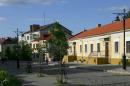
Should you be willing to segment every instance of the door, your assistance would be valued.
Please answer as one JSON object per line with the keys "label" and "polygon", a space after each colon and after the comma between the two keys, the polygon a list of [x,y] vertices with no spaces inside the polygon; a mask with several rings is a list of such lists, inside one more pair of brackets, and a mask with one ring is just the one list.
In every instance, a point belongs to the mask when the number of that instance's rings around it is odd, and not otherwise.
{"label": "door", "polygon": [[109,54],[109,43],[107,41],[105,44],[105,57],[108,58]]}
{"label": "door", "polygon": [[73,46],[74,52],[73,53],[75,57],[76,55],[76,42],[73,42]]}

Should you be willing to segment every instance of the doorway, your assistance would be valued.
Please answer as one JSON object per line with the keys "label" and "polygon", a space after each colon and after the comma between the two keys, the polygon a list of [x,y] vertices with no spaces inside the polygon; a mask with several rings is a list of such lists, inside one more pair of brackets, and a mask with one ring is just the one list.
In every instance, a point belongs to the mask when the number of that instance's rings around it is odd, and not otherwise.
{"label": "doorway", "polygon": [[109,43],[107,42],[105,42],[105,57],[108,58],[109,56]]}

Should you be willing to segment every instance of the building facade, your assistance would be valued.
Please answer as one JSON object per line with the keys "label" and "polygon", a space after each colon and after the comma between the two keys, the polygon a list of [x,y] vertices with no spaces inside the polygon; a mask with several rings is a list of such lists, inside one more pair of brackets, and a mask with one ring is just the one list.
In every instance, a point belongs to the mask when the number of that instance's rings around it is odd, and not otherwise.
{"label": "building facade", "polygon": [[[122,57],[124,53],[123,50],[124,46],[123,45],[124,42],[122,41],[124,40],[123,37],[124,37],[123,32],[123,25],[122,21],[117,21],[103,26],[99,25],[95,28],[83,31],[75,35],[68,40],[69,46],[68,52],[68,56],[65,56],[64,61],[66,62],[73,61],[85,63],[90,64],[122,64]],[[126,19],[126,38],[125,43],[126,51],[127,63],[130,63],[130,18]]]}
{"label": "building facade", "polygon": [[[35,25],[30,25],[30,30],[24,33],[20,36],[19,37],[19,42],[22,41],[24,41],[31,45],[31,46],[33,50],[34,55],[35,54],[38,54],[38,51],[39,45],[43,45],[44,42],[47,41],[51,34],[51,31],[56,29],[56,25],[58,25],[63,32],[64,30],[66,37],[67,38],[68,38],[72,36],[72,32],[68,29],[59,23],[57,22],[56,22],[42,26],[38,25],[33,24]],[[50,60],[48,59],[53,58],[53,56],[50,56],[49,53],[46,53],[46,58],[44,58]]]}

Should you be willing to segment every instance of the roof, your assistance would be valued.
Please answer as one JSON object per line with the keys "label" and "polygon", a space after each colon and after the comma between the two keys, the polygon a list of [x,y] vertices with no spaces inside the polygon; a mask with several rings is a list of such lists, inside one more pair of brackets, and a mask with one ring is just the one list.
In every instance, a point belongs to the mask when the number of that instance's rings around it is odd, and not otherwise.
{"label": "roof", "polygon": [[4,44],[17,44],[17,38],[12,38],[8,37],[4,42]]}
{"label": "roof", "polygon": [[9,38],[0,38],[0,44],[16,44],[17,43],[17,39],[16,38],[12,38],[8,37]]}
{"label": "roof", "polygon": [[0,38],[0,44],[3,44],[6,39],[4,38]]}
{"label": "roof", "polygon": [[[64,29],[70,33],[73,33],[71,31],[62,25],[58,22],[55,22],[53,23],[41,26],[39,27],[41,28],[35,31],[32,32],[34,32],[46,29],[53,26],[54,24],[58,24],[64,28]],[[30,29],[29,31],[28,31],[22,34],[24,34],[31,33]]]}
{"label": "roof", "polygon": [[[115,32],[123,30],[123,22],[121,21],[116,21],[118,22],[113,22],[109,24],[103,25],[103,26],[90,29],[83,31],[75,35],[68,39],[69,40],[74,40],[80,38],[82,38],[90,36],[100,35],[112,32]],[[126,20],[126,24],[125,25],[126,29],[130,29],[130,18],[129,18],[127,19]]]}

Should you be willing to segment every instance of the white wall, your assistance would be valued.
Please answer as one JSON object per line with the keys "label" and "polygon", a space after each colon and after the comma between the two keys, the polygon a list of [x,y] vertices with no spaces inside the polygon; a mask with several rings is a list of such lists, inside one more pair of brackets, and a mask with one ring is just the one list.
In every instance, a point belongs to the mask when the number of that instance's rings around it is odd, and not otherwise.
{"label": "white wall", "polygon": [[[23,41],[21,40],[26,41],[28,42],[26,43],[32,43],[30,42],[34,40],[33,38],[31,41],[31,36],[33,36],[33,34],[39,35],[37,36],[40,37],[40,31],[36,31],[38,32],[33,32],[24,34],[23,38],[22,36],[19,36],[19,41]],[[29,40],[27,40],[27,35],[29,38]]]}

